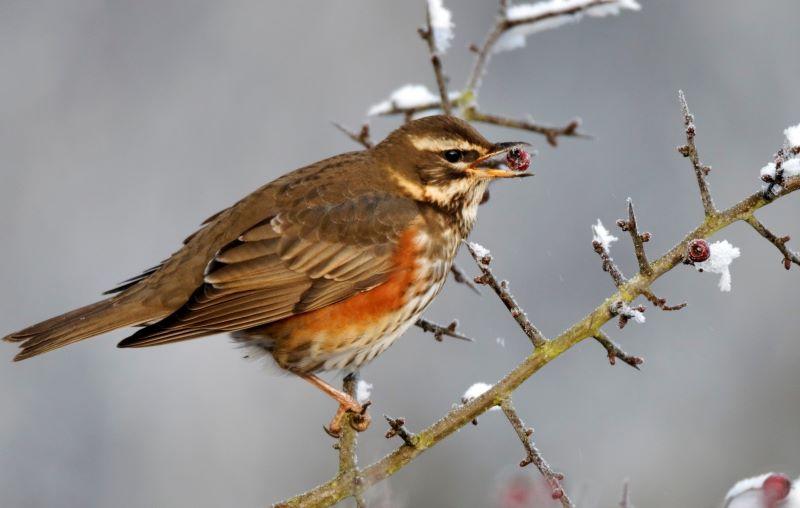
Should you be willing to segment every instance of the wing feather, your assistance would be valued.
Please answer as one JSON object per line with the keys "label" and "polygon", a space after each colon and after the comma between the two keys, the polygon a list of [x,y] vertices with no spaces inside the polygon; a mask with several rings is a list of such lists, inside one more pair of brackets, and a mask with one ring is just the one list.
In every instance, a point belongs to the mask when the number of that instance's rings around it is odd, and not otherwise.
{"label": "wing feather", "polygon": [[221,249],[209,266],[202,285],[185,305],[163,320],[146,327],[121,343],[121,347],[138,347],[167,343],[222,332],[236,331],[254,327],[327,306],[373,288],[387,280],[393,269],[395,252],[402,233],[419,218],[419,209],[413,201],[389,196],[363,195],[349,198],[339,197],[340,201],[307,208],[296,214],[275,214],[239,235],[237,240]]}

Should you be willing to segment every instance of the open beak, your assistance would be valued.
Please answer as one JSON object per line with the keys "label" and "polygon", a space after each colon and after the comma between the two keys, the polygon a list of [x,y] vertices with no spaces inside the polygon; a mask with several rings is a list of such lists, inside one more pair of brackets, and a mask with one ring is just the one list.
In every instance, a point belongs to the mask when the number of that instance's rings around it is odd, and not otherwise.
{"label": "open beak", "polygon": [[479,158],[472,163],[466,171],[480,178],[494,179],[499,178],[519,178],[533,176],[533,173],[503,169],[499,169],[492,167],[482,167],[486,162],[496,158],[514,148],[528,146],[532,146],[528,143],[524,142],[504,142],[494,144],[490,152]]}

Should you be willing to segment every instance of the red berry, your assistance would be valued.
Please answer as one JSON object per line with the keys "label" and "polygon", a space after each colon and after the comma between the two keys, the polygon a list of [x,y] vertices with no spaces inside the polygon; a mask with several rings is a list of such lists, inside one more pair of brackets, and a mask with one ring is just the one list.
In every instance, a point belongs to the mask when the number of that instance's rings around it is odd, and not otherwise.
{"label": "red berry", "polygon": [[791,489],[791,482],[789,478],[782,474],[771,474],[764,480],[762,488],[763,488],[765,497],[771,502],[782,500],[788,496]]}
{"label": "red berry", "polygon": [[687,255],[688,259],[693,262],[702,262],[708,260],[710,256],[710,247],[707,241],[703,239],[694,239],[688,244]]}
{"label": "red berry", "polygon": [[515,147],[508,151],[506,161],[511,170],[518,171],[525,171],[529,168],[531,161],[531,157],[528,152],[518,147]]}

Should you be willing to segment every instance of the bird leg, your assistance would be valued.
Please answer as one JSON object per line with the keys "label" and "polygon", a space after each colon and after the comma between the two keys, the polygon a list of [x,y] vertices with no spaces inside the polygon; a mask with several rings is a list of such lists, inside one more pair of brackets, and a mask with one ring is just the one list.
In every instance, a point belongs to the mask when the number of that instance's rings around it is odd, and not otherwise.
{"label": "bird leg", "polygon": [[312,374],[302,374],[301,377],[313,385],[338,402],[339,406],[328,427],[324,427],[325,431],[334,438],[338,438],[341,433],[341,423],[347,412],[351,412],[355,414],[349,420],[352,428],[359,432],[366,430],[370,424],[371,418],[366,412],[370,402],[368,401],[363,404],[359,404],[353,397],[346,393],[335,388],[317,376]]}

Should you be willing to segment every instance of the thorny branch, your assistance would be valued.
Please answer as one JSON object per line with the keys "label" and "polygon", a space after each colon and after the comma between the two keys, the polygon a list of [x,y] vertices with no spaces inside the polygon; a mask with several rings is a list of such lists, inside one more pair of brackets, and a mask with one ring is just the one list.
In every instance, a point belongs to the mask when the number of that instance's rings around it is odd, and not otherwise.
{"label": "thorny branch", "polygon": [[711,170],[710,166],[705,165],[700,162],[699,155],[695,144],[696,128],[694,121],[694,117],[691,113],[682,90],[680,90],[679,97],[684,119],[685,132],[687,143],[677,149],[685,157],[689,158],[691,162],[695,172],[703,206],[706,216],[712,216],[717,213],[710,191],[707,180],[707,177]]}
{"label": "thorny branch", "polygon": [[586,139],[591,139],[591,136],[578,132],[581,123],[579,119],[575,119],[569,122],[566,126],[560,127],[548,126],[536,123],[531,120],[522,120],[512,119],[479,111],[475,106],[470,106],[463,109],[462,112],[465,120],[489,124],[541,134],[551,146],[556,147],[559,136],[576,137]]}
{"label": "thorny branch", "polygon": [[404,441],[405,445],[412,447],[416,447],[417,437],[409,431],[405,426],[405,418],[398,418],[394,419],[388,416],[384,415],[385,418],[390,427],[384,436],[388,439],[398,436]]}
{"label": "thorny branch", "polygon": [[791,238],[788,236],[779,237],[772,232],[767,228],[754,216],[750,216],[746,220],[749,225],[757,232],[776,247],[784,256],[782,262],[786,270],[791,269],[791,262],[800,265],[800,258],[797,253],[790,251],[786,245]]}
{"label": "thorny branch", "polygon": [[526,452],[526,458],[520,462],[520,467],[524,467],[530,464],[534,464],[546,480],[551,488],[553,499],[558,499],[564,508],[573,508],[574,505],[568,496],[565,490],[560,483],[564,478],[561,473],[554,472],[548,463],[543,457],[531,439],[533,433],[533,429],[525,426],[514,407],[510,398],[504,398],[499,405],[505,415],[514,429],[522,444]]}
{"label": "thorny branch", "polygon": [[490,254],[482,255],[477,252],[472,244],[466,243],[469,252],[478,265],[482,275],[475,278],[475,283],[488,285],[500,299],[536,348],[542,347],[547,344],[547,340],[537,327],[530,322],[525,313],[520,307],[509,290],[507,281],[498,282],[490,267],[491,259]]}
{"label": "thorny branch", "polygon": [[[784,178],[782,191],[775,199],[767,197],[759,190],[724,210],[706,213],[701,223],[663,255],[650,263],[652,271],[649,275],[641,272],[622,282],[615,293],[607,297],[593,310],[556,337],[550,340],[538,333],[539,345],[519,364],[486,392],[465,404],[456,406],[443,417],[415,435],[414,446],[404,444],[376,462],[360,470],[361,487],[366,488],[391,476],[428,449],[434,446],[494,406],[502,404],[518,387],[546,365],[577,344],[590,337],[597,338],[606,347],[601,327],[616,316],[611,310],[616,301],[629,303],[640,295],[650,294],[650,287],[658,278],[684,263],[688,244],[694,239],[706,238],[739,221],[748,221],[757,210],[800,189],[800,177]],[[359,491],[353,481],[337,477],[307,492],[284,502],[279,506],[329,506]],[[488,270],[488,265],[471,250],[485,279],[502,299],[509,295]],[[518,319],[524,314],[512,299],[506,304],[521,327],[525,330],[525,320]],[[704,174],[697,179],[702,194],[708,191]],[[617,358],[622,354],[612,345],[612,350]],[[706,201],[711,202],[710,192]]]}
{"label": "thorny branch", "polygon": [[609,362],[612,366],[616,364],[616,359],[619,359],[625,363],[638,370],[640,365],[644,362],[644,358],[636,356],[629,355],[610,339],[606,333],[601,330],[597,330],[593,337],[606,349]]}
{"label": "thorny branch", "polygon": [[639,267],[639,271],[647,275],[652,274],[652,269],[647,258],[644,247],[644,243],[650,241],[651,235],[647,232],[640,234],[638,228],[636,217],[634,210],[632,199],[628,198],[627,202],[628,206],[628,220],[619,219],[616,224],[624,231],[629,232],[634,246],[635,253]]}

